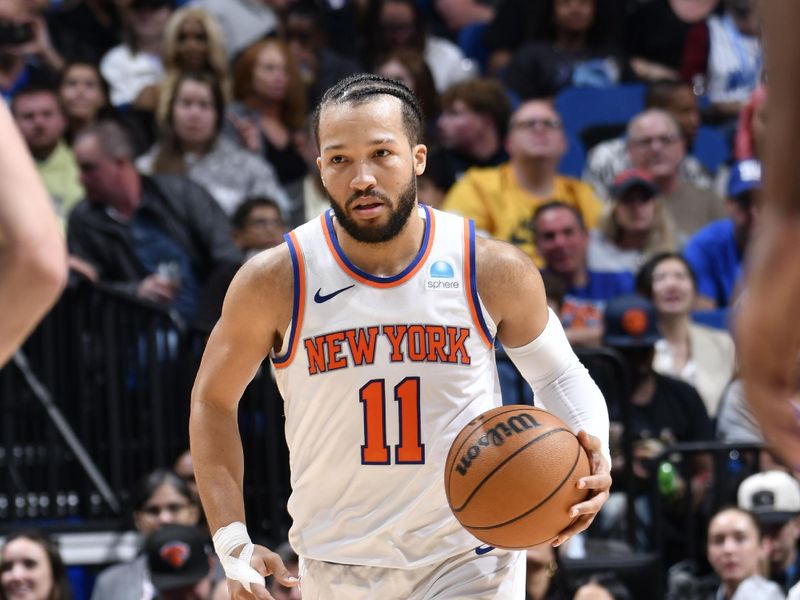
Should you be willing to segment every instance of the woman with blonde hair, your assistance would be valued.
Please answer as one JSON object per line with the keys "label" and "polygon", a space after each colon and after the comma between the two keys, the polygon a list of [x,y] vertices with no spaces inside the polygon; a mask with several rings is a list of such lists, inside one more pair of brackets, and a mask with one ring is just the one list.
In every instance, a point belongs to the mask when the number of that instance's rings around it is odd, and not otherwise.
{"label": "woman with blonde hair", "polygon": [[227,95],[228,91],[229,70],[224,38],[221,29],[213,17],[202,8],[190,7],[179,10],[172,14],[165,27],[163,53],[164,66],[168,77],[176,77],[179,73],[189,71],[206,71],[211,73],[218,81]]}
{"label": "woman with blonde hair", "polygon": [[647,258],[657,253],[677,249],[678,243],[674,222],[658,198],[655,184],[645,172],[629,169],[618,176],[611,191],[613,200],[601,216],[596,229],[591,232],[588,250],[588,268],[593,271],[626,271],[635,273]]}
{"label": "woman with blonde hair", "polygon": [[285,42],[272,38],[255,43],[244,50],[235,65],[233,75],[233,95],[236,102],[228,109],[228,119],[243,146],[259,154],[274,166],[281,182],[285,186],[302,181],[306,171],[306,165],[299,150],[306,113],[306,91],[292,54]]}

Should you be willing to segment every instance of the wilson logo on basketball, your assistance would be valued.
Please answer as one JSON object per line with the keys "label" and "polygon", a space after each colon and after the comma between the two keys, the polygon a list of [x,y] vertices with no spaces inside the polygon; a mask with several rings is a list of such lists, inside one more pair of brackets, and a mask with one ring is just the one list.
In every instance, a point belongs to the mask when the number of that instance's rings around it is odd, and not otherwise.
{"label": "wilson logo on basketball", "polygon": [[623,330],[630,335],[637,336],[641,335],[648,330],[648,317],[644,310],[637,308],[631,308],[623,314],[621,322]]}
{"label": "wilson logo on basketball", "polygon": [[501,422],[477,439],[476,443],[469,447],[462,456],[459,463],[455,468],[460,475],[465,476],[473,462],[481,454],[481,448],[491,446],[502,446],[507,439],[526,430],[540,426],[540,423],[531,415],[526,413],[510,417],[506,422]]}

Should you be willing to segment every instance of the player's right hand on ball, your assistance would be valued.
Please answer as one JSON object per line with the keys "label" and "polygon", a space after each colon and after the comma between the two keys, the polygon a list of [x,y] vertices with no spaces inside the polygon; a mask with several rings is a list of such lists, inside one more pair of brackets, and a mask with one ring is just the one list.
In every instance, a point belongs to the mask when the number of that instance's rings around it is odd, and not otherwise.
{"label": "player's right hand on ball", "polygon": [[[300,582],[298,578],[291,575],[278,554],[263,546],[255,545],[249,565],[265,578],[271,575],[285,587],[297,587]],[[262,600],[274,600],[273,596],[268,592],[265,585],[255,584],[250,585],[250,593],[246,590],[243,584],[231,579],[227,579],[231,600],[251,600],[255,598]]]}

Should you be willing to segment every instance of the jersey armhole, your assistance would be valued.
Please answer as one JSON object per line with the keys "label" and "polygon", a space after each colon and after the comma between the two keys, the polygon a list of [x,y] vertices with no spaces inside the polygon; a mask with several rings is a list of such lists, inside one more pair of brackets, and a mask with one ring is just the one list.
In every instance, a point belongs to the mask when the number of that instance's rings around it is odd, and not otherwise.
{"label": "jersey armhole", "polygon": [[484,343],[488,348],[492,348],[494,344],[494,337],[487,324],[482,304],[479,297],[477,287],[475,252],[475,226],[473,220],[464,218],[464,250],[463,254],[466,297],[472,319]]}
{"label": "jersey armhole", "polygon": [[290,232],[284,235],[291,257],[293,273],[293,300],[292,317],[289,327],[288,341],[282,354],[272,356],[272,363],[276,369],[284,368],[290,364],[296,349],[303,318],[306,293],[305,272],[303,254],[294,232]]}

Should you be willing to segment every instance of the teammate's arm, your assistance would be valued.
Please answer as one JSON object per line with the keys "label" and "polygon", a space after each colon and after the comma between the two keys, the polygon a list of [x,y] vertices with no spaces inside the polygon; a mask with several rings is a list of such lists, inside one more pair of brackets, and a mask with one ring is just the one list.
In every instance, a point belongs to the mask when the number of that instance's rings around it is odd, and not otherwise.
{"label": "teammate's arm", "polygon": [[747,268],[746,289],[738,325],[737,342],[746,396],[768,442],[795,472],[800,472],[800,339],[797,317],[800,285],[800,172],[797,168],[798,141],[800,137],[800,38],[796,33],[796,24],[800,18],[800,4],[794,0],[771,0],[760,7],[764,18],[766,67],[769,89],[769,115],[765,164],[764,206],[757,240],[750,252]]}
{"label": "teammate's arm", "polygon": [[23,141],[4,103],[0,100],[0,204],[0,304],[3,314],[0,324],[0,366],[2,366],[29,334],[58,298],[65,284],[68,272],[64,239],[47,194]]}
{"label": "teammate's arm", "polygon": [[291,578],[278,555],[263,547],[250,545],[244,525],[245,517],[243,490],[244,459],[237,417],[239,401],[245,389],[272,348],[280,343],[282,334],[288,325],[292,308],[292,285],[291,263],[287,247],[283,245],[256,257],[244,265],[232,282],[224,302],[221,318],[210,335],[193,388],[190,421],[190,444],[199,492],[216,548],[225,569],[232,598],[236,600],[253,597],[244,589],[249,586],[254,597],[272,599],[263,584],[263,576],[273,574],[285,586],[297,585],[297,579]]}
{"label": "teammate's arm", "polygon": [[571,513],[579,518],[553,541],[557,545],[588,527],[607,499],[611,483],[609,464],[607,407],[600,391],[571,348],[557,316],[547,308],[544,287],[538,271],[527,256],[509,244],[480,238],[477,242],[476,266],[479,294],[498,328],[497,335],[509,356],[533,389],[537,402],[558,416],[576,432],[590,459],[592,475],[582,478],[579,485],[594,492],[589,499],[574,506]]}

